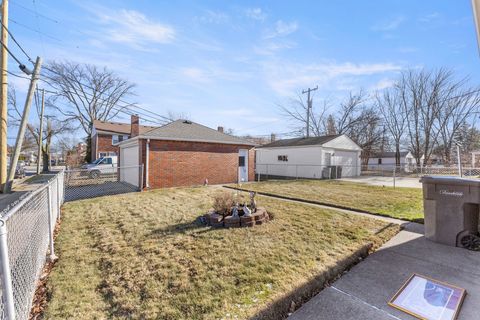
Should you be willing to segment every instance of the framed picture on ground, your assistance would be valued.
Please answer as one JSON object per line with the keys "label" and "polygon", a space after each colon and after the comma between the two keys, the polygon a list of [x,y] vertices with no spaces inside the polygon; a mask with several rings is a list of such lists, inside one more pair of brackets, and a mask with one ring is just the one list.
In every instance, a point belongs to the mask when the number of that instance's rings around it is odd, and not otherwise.
{"label": "framed picture on ground", "polygon": [[447,283],[436,280],[417,274],[413,274],[387,304],[420,319],[431,320],[451,320],[456,319],[460,309],[466,293],[465,289],[457,287]]}

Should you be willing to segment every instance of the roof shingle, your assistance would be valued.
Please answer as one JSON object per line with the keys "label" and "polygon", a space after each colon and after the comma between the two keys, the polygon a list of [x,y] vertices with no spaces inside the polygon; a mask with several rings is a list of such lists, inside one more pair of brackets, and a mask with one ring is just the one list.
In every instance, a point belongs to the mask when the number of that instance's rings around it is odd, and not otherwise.
{"label": "roof shingle", "polygon": [[[108,132],[126,134],[130,134],[131,132],[131,124],[127,123],[111,122],[96,120],[94,120],[93,123],[94,128],[98,131],[104,131]],[[159,127],[152,126],[148,126],[140,125],[140,134],[144,134],[149,131]]]}
{"label": "roof shingle", "polygon": [[223,133],[211,128],[186,120],[177,120],[170,123],[150,131],[143,135],[148,138],[167,140],[177,140],[205,142],[232,144],[254,146],[253,142]]}
{"label": "roof shingle", "polygon": [[342,135],[328,135],[326,136],[311,137],[307,138],[306,137],[287,139],[279,140],[263,145],[257,148],[283,147],[299,146],[316,145],[322,145]]}

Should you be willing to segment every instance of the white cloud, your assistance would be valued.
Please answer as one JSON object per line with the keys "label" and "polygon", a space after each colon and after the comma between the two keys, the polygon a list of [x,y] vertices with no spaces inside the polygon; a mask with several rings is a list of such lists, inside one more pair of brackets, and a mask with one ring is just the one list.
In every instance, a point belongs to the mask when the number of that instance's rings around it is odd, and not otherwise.
{"label": "white cloud", "polygon": [[199,21],[205,23],[220,24],[225,23],[229,21],[229,17],[226,13],[218,11],[209,10],[205,10],[205,14],[201,16],[196,18]]}
{"label": "white cloud", "polygon": [[101,24],[105,25],[104,35],[103,39],[126,44],[137,49],[144,49],[150,44],[162,44],[172,42],[175,37],[175,32],[174,28],[168,25],[153,21],[144,14],[134,10],[127,10],[123,9],[112,13],[108,13],[104,11],[100,12],[96,12]]}
{"label": "white cloud", "polygon": [[383,78],[375,84],[372,88],[374,90],[381,90],[392,87],[394,84],[395,83],[394,80],[387,78]]}
{"label": "white cloud", "polygon": [[261,8],[250,8],[246,10],[246,16],[251,19],[260,21],[264,21],[265,20],[267,16],[266,13],[263,12]]}
{"label": "white cloud", "polygon": [[298,26],[297,22],[293,21],[294,22],[285,22],[281,20],[278,20],[275,25],[275,26],[274,30],[271,30],[266,33],[265,38],[270,39],[268,38],[282,37],[287,36],[297,31],[298,30]]}
{"label": "white cloud", "polygon": [[215,63],[207,63],[202,68],[198,67],[184,67],[179,69],[179,76],[185,78],[191,82],[196,83],[202,84],[209,83],[216,81],[243,81],[251,77],[251,73],[244,71],[232,71],[219,66]]}
{"label": "white cloud", "polygon": [[396,17],[381,21],[374,25],[370,28],[374,31],[378,31],[382,32],[387,31],[392,31],[396,29],[406,20],[404,16],[396,16]]}
{"label": "white cloud", "polygon": [[420,18],[419,19],[420,23],[421,22],[427,23],[437,19],[440,18],[440,13],[436,12],[434,12],[429,14],[428,14]]}
{"label": "white cloud", "polygon": [[344,63],[329,62],[317,64],[311,64],[307,65],[301,64],[294,64],[283,61],[278,61],[274,63],[270,62],[264,65],[264,71],[267,82],[274,91],[283,96],[290,96],[301,88],[317,84],[322,87],[334,91],[349,90],[357,84],[359,79],[367,76],[380,75],[384,73],[401,71],[402,67],[399,65],[391,63],[370,63],[360,64],[348,62]]}
{"label": "white cloud", "polygon": [[290,49],[296,47],[296,43],[291,41],[271,41],[269,42],[265,42],[259,45],[255,45],[253,49],[256,54],[263,55],[272,55],[281,50],[288,49]]}

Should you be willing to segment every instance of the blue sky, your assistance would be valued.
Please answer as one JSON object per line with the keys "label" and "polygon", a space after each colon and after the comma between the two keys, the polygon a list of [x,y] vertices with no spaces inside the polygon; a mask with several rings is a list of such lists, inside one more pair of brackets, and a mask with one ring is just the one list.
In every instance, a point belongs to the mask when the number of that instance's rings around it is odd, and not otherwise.
{"label": "blue sky", "polygon": [[[148,109],[163,114],[169,111],[185,114],[194,121],[213,127],[220,125],[234,129],[237,134],[253,134],[257,135],[288,132],[288,125],[279,113],[278,106],[308,87],[319,86],[314,98],[317,102],[327,97],[334,105],[351,90],[365,89],[369,91],[388,87],[402,69],[445,66],[456,70],[459,75],[471,75],[473,83],[480,83],[480,59],[477,47],[470,0],[462,0],[268,1],[46,1],[10,0],[10,29],[31,56],[41,55],[45,60],[66,59],[108,67],[137,85],[135,101]],[[11,78],[18,90],[27,90],[25,80]],[[16,56],[21,56],[20,51],[13,47]],[[16,65],[12,62],[11,69],[16,71]]]}

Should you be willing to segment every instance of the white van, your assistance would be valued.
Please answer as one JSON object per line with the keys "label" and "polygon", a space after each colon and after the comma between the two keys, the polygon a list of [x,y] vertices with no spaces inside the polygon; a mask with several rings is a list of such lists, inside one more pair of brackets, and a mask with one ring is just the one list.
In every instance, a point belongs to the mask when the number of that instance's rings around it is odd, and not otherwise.
{"label": "white van", "polygon": [[115,174],[118,164],[118,160],[117,156],[105,156],[107,157],[102,157],[94,161],[93,163],[82,166],[82,169],[86,169],[86,173],[90,178],[94,179],[100,177],[100,175],[104,175]]}

